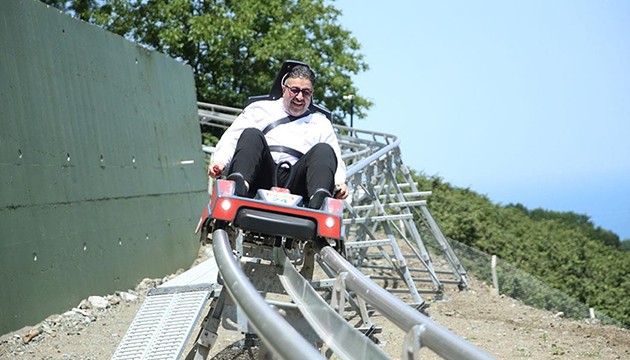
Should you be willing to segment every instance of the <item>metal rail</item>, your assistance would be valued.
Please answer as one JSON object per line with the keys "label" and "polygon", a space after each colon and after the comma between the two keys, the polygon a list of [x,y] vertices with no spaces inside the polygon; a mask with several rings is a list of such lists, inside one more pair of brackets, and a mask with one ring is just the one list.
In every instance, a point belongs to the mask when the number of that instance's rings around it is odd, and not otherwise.
{"label": "metal rail", "polygon": [[340,358],[347,359],[367,360],[372,359],[390,359],[387,355],[370,340],[349,323],[323,300],[307,280],[302,277],[287,258],[281,248],[275,248],[276,258],[283,268],[282,274],[278,275],[287,292],[298,306],[303,315],[319,336]]}
{"label": "metal rail", "polygon": [[[335,125],[342,150],[342,156],[348,167],[347,180],[351,189],[351,195],[345,203],[346,248],[351,264],[329,247],[325,247],[320,251],[321,263],[345,279],[345,285],[356,294],[358,302],[366,301],[407,333],[408,342],[403,353],[403,358],[413,358],[421,346],[425,346],[447,359],[489,359],[491,356],[433,322],[363,275],[359,269],[365,259],[380,255],[406,284],[417,307],[423,303],[415,283],[433,284],[433,292],[440,295],[443,285],[438,275],[451,274],[460,288],[467,288],[465,270],[455,255],[426,207],[426,201],[415,199],[429,194],[418,191],[409,171],[402,163],[398,139],[391,135]],[[220,230],[213,233],[213,241],[221,275],[224,279],[224,287],[247,315],[249,321],[263,341],[281,358],[315,358],[317,351],[276,313],[262,298],[239,267],[229,247],[229,240],[225,231]],[[279,276],[285,289],[323,340],[343,359],[358,356],[341,342],[327,338],[317,315],[318,311],[328,315],[331,311],[319,309],[328,306],[311,298],[315,291],[303,278],[297,279],[289,268],[285,268]],[[239,109],[203,103],[199,103],[199,117],[202,124],[223,129],[240,113]],[[431,259],[416,224],[415,216],[429,216],[420,220],[431,225],[426,231],[434,238],[451,268],[450,272],[434,271]],[[426,270],[409,269],[406,259],[416,259]],[[367,352],[359,356],[381,358],[377,352],[361,341]],[[413,279],[410,271],[426,273],[430,279]],[[309,355],[299,355],[305,348],[315,352]],[[422,212],[415,211],[413,207],[420,207]],[[368,250],[376,248],[376,254]]]}
{"label": "metal rail", "polygon": [[345,274],[345,285],[352,290],[405,332],[410,332],[419,326],[421,330],[417,341],[445,359],[492,359],[493,357],[457,336],[419,312],[410,307],[387,291],[370,280],[330,247],[325,247],[318,252],[324,262],[339,274]]}
{"label": "metal rail", "polygon": [[213,234],[213,248],[220,273],[224,280],[223,289],[227,289],[235,302],[244,312],[259,336],[272,351],[283,359],[325,359],[322,355],[291,326],[276,310],[272,309],[249,281],[247,276],[239,266],[232,252],[227,233],[223,230],[215,230]]}

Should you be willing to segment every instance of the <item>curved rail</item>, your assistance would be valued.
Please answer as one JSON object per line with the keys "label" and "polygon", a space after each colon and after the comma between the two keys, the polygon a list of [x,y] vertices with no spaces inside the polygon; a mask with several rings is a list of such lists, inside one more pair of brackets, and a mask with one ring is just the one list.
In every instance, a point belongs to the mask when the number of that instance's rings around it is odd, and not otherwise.
{"label": "curved rail", "polygon": [[423,329],[421,336],[422,345],[426,346],[439,355],[446,359],[492,359],[492,356],[470,344],[415,310],[369,279],[349,263],[333,249],[327,246],[321,249],[319,253],[324,262],[339,274],[346,273],[345,281],[347,286],[400,328],[407,332],[412,331],[419,324]]}
{"label": "curved rail", "polygon": [[368,156],[363,158],[355,163],[351,165],[347,168],[347,177],[349,178],[353,176],[368,165],[399,146],[400,140],[396,139],[393,143],[387,145],[375,152]]}
{"label": "curved rail", "polygon": [[304,279],[289,261],[281,248],[274,248],[277,253],[275,257],[283,267],[283,272],[279,276],[282,283],[287,292],[300,309],[303,315],[319,336],[337,355],[343,359],[371,360],[388,359],[390,358],[368,338],[345,320],[324,301],[306,279]]}
{"label": "curved rail", "polygon": [[[358,250],[371,246],[378,246],[380,250],[389,243],[395,251],[395,260],[386,257],[403,276],[415,300],[418,294],[404,259],[396,242],[396,232],[425,266],[436,288],[441,289],[441,284],[432,266],[430,258],[415,227],[411,206],[425,206],[426,201],[409,201],[406,197],[427,195],[416,189],[407,169],[403,166],[399,154],[399,139],[392,135],[333,125],[338,132],[338,139],[342,149],[342,156],[347,165],[347,180],[355,186],[352,202],[345,202],[352,218],[347,224],[353,223],[356,239],[368,238],[372,240],[351,242]],[[490,355],[462,339],[418,312],[369,279],[331,248],[326,246],[318,252],[323,263],[339,275],[345,274],[345,284],[358,296],[407,333],[417,347],[425,346],[446,359],[492,359]],[[321,358],[320,354],[265,302],[240,268],[232,254],[226,232],[219,230],[212,234],[217,261],[225,282],[224,286],[247,315],[250,322],[264,342],[281,358]],[[297,279],[288,267],[280,277],[281,282],[296,304],[312,314],[318,314],[318,307],[329,306],[324,302],[312,300],[315,290],[299,274]],[[200,124],[226,129],[241,110],[212,104],[198,103]],[[326,339],[325,334],[319,336],[342,358],[353,358],[341,339]],[[460,285],[465,283],[465,272],[456,259],[449,260]],[[374,238],[380,220],[387,235],[387,240],[378,240]],[[361,341],[358,346],[365,346],[369,358],[380,358],[380,354]],[[330,315],[315,320],[316,315],[304,315],[314,329],[319,328],[317,322]],[[403,208],[402,214],[391,214],[392,208]],[[396,183],[398,177],[406,178],[407,183]],[[417,250],[407,237],[409,233],[416,243]],[[411,193],[404,193],[402,187],[411,187]],[[441,243],[442,248],[449,248],[448,244]],[[305,348],[309,354],[301,355]],[[321,312],[328,315],[330,309]]]}
{"label": "curved rail", "polygon": [[227,289],[235,303],[243,309],[251,324],[264,342],[274,353],[284,359],[325,359],[322,355],[295,330],[284,318],[271,308],[249,281],[246,275],[239,266],[233,254],[229,243],[229,239],[226,231],[220,229],[213,232],[213,248],[220,273],[224,280],[223,288]]}

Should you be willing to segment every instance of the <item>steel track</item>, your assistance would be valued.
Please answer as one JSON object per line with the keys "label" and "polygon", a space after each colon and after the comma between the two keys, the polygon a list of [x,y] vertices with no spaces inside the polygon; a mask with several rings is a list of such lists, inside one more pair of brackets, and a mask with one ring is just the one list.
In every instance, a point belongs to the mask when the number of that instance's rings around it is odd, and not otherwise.
{"label": "steel track", "polygon": [[[378,248],[404,278],[414,296],[419,297],[397,241],[398,234],[425,267],[435,288],[440,291],[442,286],[414,223],[413,206],[426,206],[426,201],[410,201],[407,197],[427,195],[418,191],[399,158],[398,139],[391,135],[352,129],[354,134],[365,134],[367,138],[339,134],[339,141],[343,149],[343,157],[348,165],[348,180],[355,188],[352,200],[346,204],[352,217],[347,220],[350,231],[346,233],[347,239],[355,237],[357,249],[367,248],[379,242]],[[324,266],[333,271],[342,287],[342,296],[354,303],[365,303],[379,312],[407,334],[404,348],[400,350],[403,358],[416,359],[421,348],[426,347],[446,359],[492,359],[492,356],[447,330],[372,281],[329,246],[324,246],[317,254]],[[258,292],[235,258],[227,233],[217,229],[213,234],[213,246],[220,273],[224,281],[223,289],[227,291],[244,313],[259,337],[278,359],[314,359],[322,357],[316,347],[290,325]],[[343,307],[337,309],[325,302],[307,280],[303,278],[288,260],[280,247],[274,249],[274,261],[278,276],[285,290],[317,335],[341,359],[380,359],[389,357],[343,318]],[[225,128],[241,110],[216,105],[199,103],[200,123]],[[462,288],[466,286],[466,273],[441,234],[436,224],[432,222],[435,237],[447,254],[455,279]],[[387,240],[377,240],[374,234],[379,226],[385,229]],[[360,265],[366,252],[357,252],[353,263]],[[383,243],[393,246],[394,255],[383,253]],[[397,183],[398,171],[403,173],[406,183]],[[404,208],[399,214],[392,214],[391,208]],[[334,126],[341,132],[351,130],[345,127]],[[410,187],[411,192],[405,193],[404,186]],[[398,227],[402,222],[406,222],[402,231]],[[349,298],[351,292],[355,298]]]}

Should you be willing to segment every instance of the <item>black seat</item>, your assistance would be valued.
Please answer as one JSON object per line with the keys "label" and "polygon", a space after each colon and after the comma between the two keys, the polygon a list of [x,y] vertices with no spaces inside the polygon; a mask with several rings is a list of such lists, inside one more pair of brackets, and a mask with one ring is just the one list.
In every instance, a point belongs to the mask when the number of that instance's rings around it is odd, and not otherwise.
{"label": "black seat", "polygon": [[[278,99],[282,97],[282,81],[284,77],[294,66],[301,65],[308,67],[310,70],[310,66],[306,63],[294,60],[286,60],[282,65],[281,69],[278,74],[270,91],[268,95],[261,95],[253,96],[249,97],[245,105],[245,107],[256,101],[265,100],[274,100]],[[328,119],[332,121],[331,111],[320,105],[315,104],[312,100],[309,109],[312,112],[319,112],[326,116]]]}

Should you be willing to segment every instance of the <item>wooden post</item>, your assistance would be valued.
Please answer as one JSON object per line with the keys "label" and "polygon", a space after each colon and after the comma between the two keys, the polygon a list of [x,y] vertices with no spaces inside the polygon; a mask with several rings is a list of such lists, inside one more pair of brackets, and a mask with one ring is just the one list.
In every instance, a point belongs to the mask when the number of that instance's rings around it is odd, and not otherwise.
{"label": "wooden post", "polygon": [[493,286],[495,290],[497,295],[499,294],[499,286],[497,274],[496,269],[497,260],[497,256],[496,255],[492,255],[491,262],[491,266],[492,276]]}

